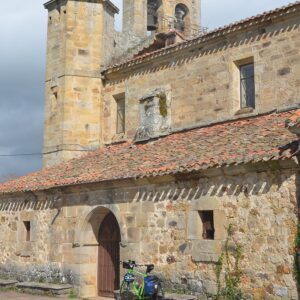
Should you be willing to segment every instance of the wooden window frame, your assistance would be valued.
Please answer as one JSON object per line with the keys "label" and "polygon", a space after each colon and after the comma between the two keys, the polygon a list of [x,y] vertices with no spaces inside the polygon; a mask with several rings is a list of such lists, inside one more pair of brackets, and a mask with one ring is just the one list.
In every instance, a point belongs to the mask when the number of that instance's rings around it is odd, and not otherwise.
{"label": "wooden window frame", "polygon": [[[255,74],[254,61],[250,62],[239,65],[240,79],[240,106],[242,109],[245,108],[251,108],[255,109],[256,103],[255,105],[256,100],[255,93]],[[246,95],[246,99],[243,99],[244,91],[246,88],[247,90],[247,86],[244,84],[242,84],[248,81],[252,81],[252,92],[253,96],[250,100]],[[251,76],[247,76],[243,77],[243,68],[250,67],[248,66],[252,66],[253,71]],[[247,92],[246,90],[246,94],[249,94]]]}

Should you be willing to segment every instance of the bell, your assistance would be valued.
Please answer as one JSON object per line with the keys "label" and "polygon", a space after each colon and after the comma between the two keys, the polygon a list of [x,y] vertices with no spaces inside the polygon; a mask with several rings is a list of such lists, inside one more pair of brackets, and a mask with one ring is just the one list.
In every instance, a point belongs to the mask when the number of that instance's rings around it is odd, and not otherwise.
{"label": "bell", "polygon": [[152,0],[148,1],[147,10],[147,30],[149,31],[153,31],[157,30],[158,26],[157,25],[157,2]]}
{"label": "bell", "polygon": [[185,25],[184,19],[187,13],[186,12],[183,7],[182,8],[179,4],[176,8],[175,13],[175,29],[179,30],[180,31],[184,31]]}

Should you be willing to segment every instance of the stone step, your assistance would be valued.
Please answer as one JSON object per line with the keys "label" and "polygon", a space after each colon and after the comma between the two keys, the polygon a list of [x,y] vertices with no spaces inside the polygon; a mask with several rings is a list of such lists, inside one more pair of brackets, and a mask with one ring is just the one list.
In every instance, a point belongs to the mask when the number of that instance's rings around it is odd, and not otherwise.
{"label": "stone step", "polygon": [[0,287],[3,288],[9,288],[15,286],[18,282],[19,281],[13,280],[6,280],[0,279]]}
{"label": "stone step", "polygon": [[196,300],[197,298],[196,296],[192,295],[182,294],[172,293],[168,293],[166,294],[165,295],[165,300]]}
{"label": "stone step", "polygon": [[17,282],[16,287],[22,290],[22,291],[26,293],[37,294],[44,294],[57,296],[69,294],[71,291],[73,287],[72,285],[64,284],[51,284],[47,283],[29,282],[21,282],[23,283],[18,283]]}

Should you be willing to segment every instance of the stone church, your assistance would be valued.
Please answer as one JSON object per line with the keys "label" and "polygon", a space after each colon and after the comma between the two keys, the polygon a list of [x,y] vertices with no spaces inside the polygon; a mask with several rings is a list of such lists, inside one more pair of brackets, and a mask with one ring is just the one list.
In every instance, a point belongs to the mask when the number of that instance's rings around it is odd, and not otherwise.
{"label": "stone church", "polygon": [[81,297],[111,296],[119,287],[123,272],[118,261],[129,259],[142,263],[154,263],[156,272],[162,276],[167,287],[189,291],[203,299],[209,294],[217,293],[216,263],[223,252],[229,224],[234,228],[233,239],[242,247],[240,280],[243,293],[250,299],[299,299],[294,271],[298,269],[296,244],[300,179],[298,162],[300,126],[300,1],[211,31],[204,30],[200,24],[200,0],[123,0],[123,31],[114,30],[115,15],[120,11],[110,0],[51,0],[44,5],[48,12],[47,65],[45,83],[44,168],[40,171],[0,185],[0,276],[26,281],[67,282],[74,284]]}

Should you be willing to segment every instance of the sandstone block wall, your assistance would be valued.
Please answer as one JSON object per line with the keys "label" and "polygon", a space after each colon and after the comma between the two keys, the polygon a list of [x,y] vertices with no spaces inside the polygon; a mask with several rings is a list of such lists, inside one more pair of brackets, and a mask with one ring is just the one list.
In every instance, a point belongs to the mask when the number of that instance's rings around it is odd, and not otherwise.
{"label": "sandstone block wall", "polygon": [[103,3],[87,1],[65,1],[58,4],[54,3],[48,6],[48,32],[47,61],[45,94],[44,153],[44,166],[49,166],[82,154],[83,150],[92,150],[100,146],[100,135],[101,125],[100,121],[101,81],[100,69],[109,63],[113,55],[115,30],[114,29],[114,11]]}
{"label": "sandstone block wall", "polygon": [[[299,46],[300,42],[299,33],[300,18],[298,13],[248,28],[241,29],[190,47],[117,71],[107,73],[101,78],[101,71],[124,53],[147,44],[153,38],[128,32],[118,33],[114,30],[114,11],[104,4],[87,1],[70,1],[63,2],[58,6],[48,7],[49,13],[46,84],[44,150],[44,166],[49,166],[82,154],[82,151],[91,150],[121,139],[133,139],[137,132],[140,120],[139,109],[139,99],[158,88],[169,90],[171,97],[171,132],[184,128],[199,126],[244,116],[250,116],[299,104]],[[254,62],[256,101],[255,109],[241,109],[240,100],[240,77],[239,66],[247,62]],[[115,96],[125,93],[126,101],[126,135],[116,136],[116,105]],[[141,27],[146,13],[140,13],[145,1],[136,4],[126,0],[125,21]],[[173,10],[178,1],[169,1],[163,5],[167,13]],[[184,1],[187,6],[197,5],[188,0]],[[134,13],[132,19],[129,13],[131,9]],[[192,12],[197,15],[198,9]]]}
{"label": "sandstone block wall", "polygon": [[[182,288],[200,295],[216,292],[216,278],[214,270],[214,264],[221,254],[228,224],[233,224],[235,228],[234,238],[243,248],[241,261],[243,290],[249,299],[298,299],[296,285],[293,275],[294,242],[297,225],[297,194],[296,185],[299,181],[298,174],[294,170],[268,171],[257,173],[249,169],[247,173],[233,172],[227,169],[225,177],[215,172],[214,177],[209,176],[192,180],[165,178],[159,183],[155,180],[149,181],[102,184],[64,189],[65,192],[57,191],[0,198],[0,276],[16,277],[20,279],[72,282],[80,288],[81,296],[97,296],[97,269],[98,233],[102,220],[109,211],[113,212],[118,221],[122,236],[121,259],[133,259],[140,263],[155,263],[156,272],[162,276],[169,288]],[[213,210],[216,230],[214,240],[204,240],[202,236],[202,224],[199,211]],[[25,241],[24,221],[32,221],[31,241]]]}
{"label": "sandstone block wall", "polygon": [[[297,15],[279,23],[269,24],[264,24],[259,27],[230,34],[169,55],[165,55],[112,73],[107,72],[103,93],[103,109],[101,113],[102,126],[103,130],[101,138],[104,143],[109,143],[114,139],[115,127],[111,121],[116,114],[113,95],[121,93],[126,93],[126,132],[129,139],[134,138],[139,122],[139,99],[157,88],[167,88],[171,90],[172,100],[171,110],[173,130],[210,123],[243,116],[249,116],[279,108],[298,104],[300,99],[299,88],[299,29],[300,19]],[[240,101],[239,65],[253,60],[255,72],[256,106],[254,110],[241,110]]]}

